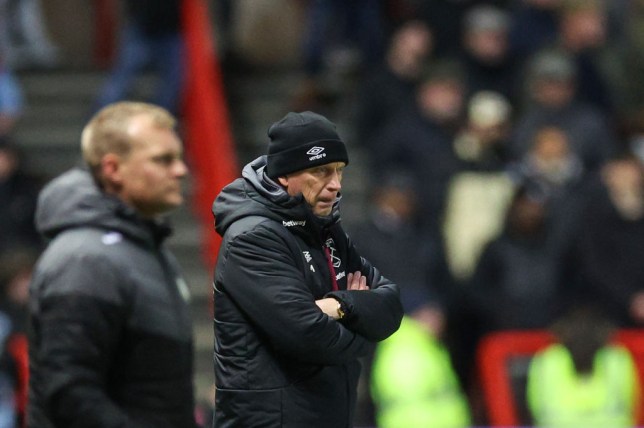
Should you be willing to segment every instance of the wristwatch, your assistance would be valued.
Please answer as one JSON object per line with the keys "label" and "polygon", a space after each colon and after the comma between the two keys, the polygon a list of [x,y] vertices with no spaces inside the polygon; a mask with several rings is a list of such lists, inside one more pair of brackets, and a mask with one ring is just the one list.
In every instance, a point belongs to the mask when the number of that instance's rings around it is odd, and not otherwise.
{"label": "wristwatch", "polygon": [[339,300],[337,300],[337,308],[338,320],[342,320],[346,315],[346,311],[344,307],[343,308],[343,303]]}

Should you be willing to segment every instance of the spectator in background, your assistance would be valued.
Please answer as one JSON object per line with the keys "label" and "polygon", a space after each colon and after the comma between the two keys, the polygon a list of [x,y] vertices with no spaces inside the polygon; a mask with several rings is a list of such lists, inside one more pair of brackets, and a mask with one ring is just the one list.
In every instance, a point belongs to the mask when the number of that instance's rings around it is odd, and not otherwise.
{"label": "spectator in background", "polygon": [[50,68],[56,66],[60,59],[59,49],[49,36],[47,27],[40,0],[3,0],[0,4],[0,46],[1,56],[5,59],[5,63],[13,70],[18,70],[32,68]]}
{"label": "spectator in background", "polygon": [[24,107],[24,99],[22,87],[8,67],[6,63],[0,60],[0,138],[6,136],[10,135],[23,113]]}
{"label": "spectator in background", "polygon": [[577,293],[580,299],[590,299],[591,303],[605,311],[609,319],[619,327],[644,327],[644,232],[644,174],[641,161],[630,153],[610,160],[602,167],[600,175],[593,182],[585,196],[585,201],[582,205],[577,244],[572,253],[576,259],[576,272],[579,276],[579,280]]}
{"label": "spectator in background", "polygon": [[466,90],[462,68],[459,63],[449,60],[442,60],[427,67],[418,85],[413,108],[399,112],[382,131],[378,137],[373,139],[366,148],[373,163],[371,180],[376,184],[383,174],[392,171],[404,171],[412,176],[420,199],[420,215],[426,231],[435,237],[439,236],[440,224],[445,201],[448,182],[457,167],[457,161],[452,149],[453,141],[462,124]]}
{"label": "spectator in background", "polygon": [[579,307],[569,312],[551,327],[558,341],[536,354],[530,362],[527,380],[527,402],[535,427],[542,428],[629,428],[637,425],[637,417],[641,411],[639,378],[632,356],[625,347],[610,343],[616,327],[598,312],[588,307]]}
{"label": "spectator in background", "polygon": [[38,252],[30,248],[16,246],[0,254],[0,285],[2,292],[0,299],[0,311],[8,316],[11,320],[13,333],[23,334],[27,334],[27,328],[29,289],[29,285],[37,258]]}
{"label": "spectator in background", "polygon": [[310,0],[307,5],[305,33],[303,39],[303,64],[304,78],[291,101],[293,110],[318,110],[329,97],[333,98],[344,89],[345,80],[359,70],[366,70],[379,64],[382,59],[385,41],[385,13],[383,0]]}
{"label": "spectator in background", "polygon": [[640,132],[644,127],[644,82],[641,78],[644,73],[644,0],[624,0],[623,15],[619,21],[622,33],[612,50],[617,56],[612,65],[613,70],[619,65],[620,69],[614,81],[618,84],[615,92],[619,97],[619,112],[620,125],[626,128],[636,126]]}
{"label": "spectator in background", "polygon": [[409,175],[402,172],[391,171],[373,191],[367,221],[358,222],[349,228],[350,234],[362,254],[397,284],[404,285],[408,288],[423,289],[431,298],[437,311],[444,311],[449,301],[450,284],[447,270],[439,241],[424,236],[419,228],[419,198],[414,181]]}
{"label": "spectator in background", "polygon": [[509,32],[510,20],[509,15],[505,10],[489,5],[481,5],[469,9],[464,17],[462,34],[463,42],[463,53],[461,57],[467,80],[468,98],[473,94],[484,90],[496,92],[502,95],[514,105],[518,100],[520,92],[518,85],[519,70],[517,60],[510,54],[509,45]]}
{"label": "spectator in background", "polygon": [[606,0],[562,0],[558,15],[559,28],[557,46],[569,54],[575,65],[576,71],[576,91],[575,98],[579,101],[588,104],[601,111],[609,120],[614,121],[613,115],[616,104],[614,97],[615,82],[611,80],[611,75],[605,72],[602,55],[608,47],[608,8]]}
{"label": "spectator in background", "polygon": [[[26,404],[28,400],[28,347],[27,343],[28,325],[28,315],[29,285],[38,254],[38,252],[26,247],[13,247],[0,255],[0,289],[3,293],[0,297],[0,318],[7,317],[10,324],[10,330],[0,358],[0,391],[6,386],[2,377],[5,371],[10,374],[10,384],[13,389],[15,403],[12,399],[12,411],[19,421],[10,427],[24,427]],[[0,397],[4,397],[7,393],[1,392]]]}
{"label": "spectator in background", "polygon": [[[406,174],[399,172],[390,172],[372,191],[368,214],[367,218],[346,227],[356,246],[364,257],[379,268],[384,274],[401,286],[409,289],[418,290],[431,298],[433,312],[437,321],[443,324],[450,299],[451,286],[440,243],[425,236],[419,231],[418,213],[418,196],[412,179]],[[361,424],[370,426],[374,425],[372,403],[367,397],[363,397],[362,408],[367,419]],[[368,371],[370,367],[371,353],[366,359],[365,365]],[[362,379],[370,379],[367,373]]]}
{"label": "spectator in background", "polygon": [[414,98],[416,91],[416,86],[422,74],[423,69],[431,55],[433,47],[433,38],[431,29],[421,20],[410,20],[401,24],[393,33],[389,40],[389,44],[383,62],[379,66],[365,70],[365,82],[359,86],[356,106],[357,114],[356,130],[358,143],[365,146],[369,145],[372,139],[376,138],[392,116],[404,109],[409,109],[414,103]]}
{"label": "spectator in background", "polygon": [[555,43],[559,36],[558,15],[558,10],[562,0],[517,0],[511,9],[511,26],[509,38],[511,55],[521,63],[546,47]]}
{"label": "spectator in background", "polygon": [[10,47],[9,26],[10,22],[7,9],[9,0],[0,1],[0,139],[9,136],[12,132],[23,113],[25,101],[21,84],[16,78],[12,70],[10,60]]}
{"label": "spectator in background", "polygon": [[561,269],[557,249],[551,247],[552,242],[546,215],[547,201],[540,191],[527,186],[518,189],[508,209],[504,233],[488,244],[482,254],[469,287],[485,320],[483,324],[488,331],[518,328],[546,328],[559,314],[560,306],[564,303],[560,273]]}
{"label": "spectator in background", "polygon": [[518,181],[528,181],[532,184],[538,186],[549,198],[556,197],[563,193],[567,193],[566,189],[578,183],[584,175],[583,165],[580,158],[571,150],[571,143],[567,134],[560,128],[552,126],[545,126],[536,132],[530,149],[525,155],[522,160],[513,166],[513,171]]}
{"label": "spectator in background", "polygon": [[452,277],[459,283],[466,282],[475,268],[480,252],[485,244],[500,233],[504,222],[506,209],[515,190],[515,185],[506,171],[508,164],[508,140],[512,124],[512,109],[507,99],[498,93],[482,90],[471,97],[468,103],[466,124],[454,139],[453,150],[458,160],[459,167],[449,181],[445,211],[442,226],[442,235],[445,247],[446,256]]}
{"label": "spectator in background", "polygon": [[543,329],[550,325],[568,304],[569,300],[562,283],[563,273],[560,251],[546,221],[547,203],[544,195],[526,186],[518,188],[508,208],[502,234],[488,243],[484,248],[471,278],[464,286],[458,303],[458,312],[454,312],[451,322],[454,328],[452,352],[455,357],[456,366],[469,386],[473,382],[472,373],[474,362],[472,358],[482,337],[489,332],[511,329]]}
{"label": "spectator in background", "polygon": [[18,147],[6,137],[0,137],[0,252],[10,249],[17,245],[23,245],[34,248],[40,248],[42,244],[34,223],[34,219],[38,194],[42,184],[41,179],[26,172],[22,154]]}
{"label": "spectator in background", "polygon": [[453,367],[449,353],[442,341],[444,319],[441,311],[436,308],[434,299],[429,295],[426,289],[416,287],[411,284],[402,284],[401,289],[401,298],[405,313],[399,330],[376,347],[370,381],[371,393],[376,406],[376,414],[377,426],[381,428],[465,428],[472,426],[469,404]]}
{"label": "spectator in background", "polygon": [[498,92],[485,90],[477,92],[467,99],[467,116],[463,127],[459,131],[453,143],[453,150],[459,161],[462,171],[500,171],[505,169],[510,159],[508,151],[509,138],[513,123],[513,108],[508,99]]}
{"label": "spectator in background", "polygon": [[577,69],[570,55],[560,50],[545,49],[532,57],[528,66],[525,84],[527,103],[517,116],[510,145],[510,151],[513,158],[520,159],[528,152],[537,131],[545,126],[555,126],[561,129],[568,135],[572,152],[581,159],[585,171],[596,170],[617,148],[617,140],[615,131],[605,115],[594,106],[576,100]]}
{"label": "spectator in background", "polygon": [[582,201],[582,196],[587,183],[587,179],[581,159],[570,149],[572,145],[567,134],[559,127],[543,126],[534,136],[531,148],[521,160],[510,166],[510,174],[517,183],[526,183],[538,189],[547,197],[547,221],[551,224],[553,239],[558,239],[562,248],[568,248],[572,241],[578,228]]}
{"label": "spectator in background", "polygon": [[151,65],[157,79],[154,93],[150,101],[176,115],[180,114],[181,98],[184,81],[184,46],[181,29],[181,0],[125,0],[125,22],[122,29],[117,55],[112,69],[97,98],[95,107],[96,111],[109,104],[132,97],[137,77]]}
{"label": "spectator in background", "polygon": [[511,0],[453,0],[431,1],[418,1],[410,0],[417,5],[416,7],[416,16],[420,17],[428,23],[434,31],[435,39],[435,55],[441,58],[445,58],[457,56],[461,54],[463,48],[462,44],[463,40],[463,23],[464,17],[470,9],[479,5],[492,5],[504,9],[506,9]]}

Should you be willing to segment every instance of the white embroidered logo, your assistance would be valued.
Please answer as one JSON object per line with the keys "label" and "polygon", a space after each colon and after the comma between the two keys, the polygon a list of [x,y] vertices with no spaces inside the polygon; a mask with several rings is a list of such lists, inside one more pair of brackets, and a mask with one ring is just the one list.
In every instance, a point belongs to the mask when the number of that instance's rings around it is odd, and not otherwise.
{"label": "white embroidered logo", "polygon": [[325,246],[329,249],[330,255],[332,262],[333,267],[337,269],[341,266],[341,262],[340,258],[335,255],[336,250],[334,246],[334,242],[332,238],[330,238],[325,242]]}
{"label": "white embroidered logo", "polygon": [[105,234],[104,234],[101,239],[102,243],[106,245],[113,245],[118,243],[122,241],[123,237],[121,233],[117,232],[109,232]]}
{"label": "white embroidered logo", "polygon": [[305,153],[312,156],[309,157],[309,161],[312,161],[320,159],[326,157],[326,153],[324,153],[325,148],[317,146],[314,146],[314,147],[310,149]]}
{"label": "white embroidered logo", "polygon": [[309,267],[312,272],[315,272],[315,268],[314,268],[313,264],[310,264],[312,260],[312,256],[311,256],[309,251],[303,251],[303,254],[307,263],[309,263]]}

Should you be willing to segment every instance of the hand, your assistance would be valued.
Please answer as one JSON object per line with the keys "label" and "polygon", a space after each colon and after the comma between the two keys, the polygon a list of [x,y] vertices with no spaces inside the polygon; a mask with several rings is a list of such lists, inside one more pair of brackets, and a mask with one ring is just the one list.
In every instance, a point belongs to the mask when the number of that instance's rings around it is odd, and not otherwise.
{"label": "hand", "polygon": [[[335,320],[339,319],[338,302],[335,298],[324,298],[315,301],[316,305],[321,309],[321,311],[330,317]],[[360,271],[356,271],[355,273],[349,273],[347,276],[347,290],[369,290],[367,283],[367,276],[362,275]]]}
{"label": "hand", "polygon": [[369,290],[369,287],[367,285],[367,276],[362,275],[360,271],[356,271],[355,273],[349,273],[347,276],[347,290]]}

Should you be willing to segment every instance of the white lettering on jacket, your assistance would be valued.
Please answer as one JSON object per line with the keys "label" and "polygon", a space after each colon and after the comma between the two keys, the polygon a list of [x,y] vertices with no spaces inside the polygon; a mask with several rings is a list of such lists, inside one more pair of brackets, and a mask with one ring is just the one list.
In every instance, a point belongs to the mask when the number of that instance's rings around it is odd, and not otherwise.
{"label": "white lettering on jacket", "polygon": [[306,221],[305,220],[301,221],[294,220],[284,221],[283,219],[283,226],[288,227],[302,226],[302,227],[306,225]]}

